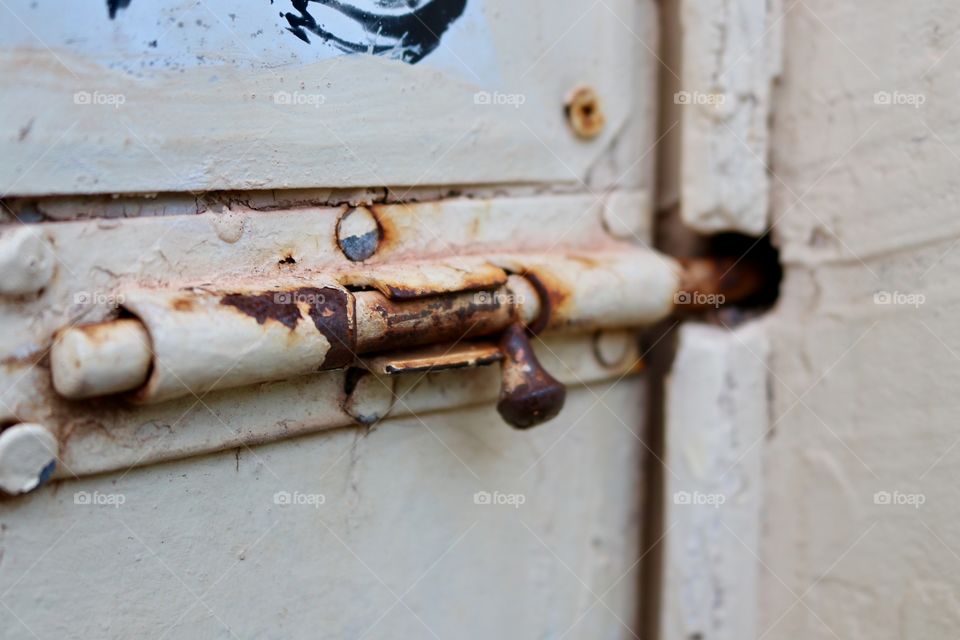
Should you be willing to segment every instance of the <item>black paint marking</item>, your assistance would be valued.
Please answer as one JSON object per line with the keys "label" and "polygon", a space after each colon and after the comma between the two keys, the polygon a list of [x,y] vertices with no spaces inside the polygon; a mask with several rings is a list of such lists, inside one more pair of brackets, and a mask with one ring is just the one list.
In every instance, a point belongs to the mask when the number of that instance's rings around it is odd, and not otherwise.
{"label": "black paint marking", "polygon": [[119,9],[125,9],[130,5],[131,0],[107,0],[107,6],[110,20],[114,20]]}
{"label": "black paint marking", "polygon": [[[467,0],[373,0],[373,4],[393,13],[381,13],[356,6],[357,0],[290,0],[295,12],[281,12],[280,16],[288,22],[287,30],[304,42],[310,44],[310,33],[346,53],[363,53],[389,56],[411,64],[417,63],[437,48],[443,35],[454,21],[461,17],[466,7]],[[309,12],[311,2],[336,12],[355,23],[362,31],[362,37],[331,31],[324,22],[320,22]],[[119,12],[129,7],[132,0],[106,0],[109,18],[113,21]],[[158,42],[154,39],[148,46],[155,48]],[[235,19],[236,14],[230,14],[231,19]],[[181,21],[177,26],[184,27]]]}
{"label": "black paint marking", "polygon": [[[379,4],[388,7],[408,7],[408,12],[397,14],[378,14],[338,0],[291,0],[296,13],[291,12],[281,13],[290,26],[286,29],[306,43],[310,43],[308,31],[347,53],[366,53],[378,55],[390,55],[414,65],[438,47],[442,36],[451,24],[463,14],[467,0],[429,0],[417,9],[418,0],[380,0]],[[360,25],[369,42],[356,42],[328,31],[324,24],[320,24],[308,10],[311,2],[330,8]]]}

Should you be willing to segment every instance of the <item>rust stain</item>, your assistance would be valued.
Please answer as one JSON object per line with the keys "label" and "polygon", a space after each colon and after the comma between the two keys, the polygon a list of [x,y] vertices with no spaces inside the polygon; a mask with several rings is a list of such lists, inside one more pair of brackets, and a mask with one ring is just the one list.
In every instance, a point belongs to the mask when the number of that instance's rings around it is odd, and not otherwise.
{"label": "rust stain", "polygon": [[442,295],[489,290],[506,285],[507,275],[504,270],[488,262],[427,264],[416,262],[399,261],[388,265],[379,265],[369,269],[345,272],[339,276],[338,283],[356,289],[376,289],[392,300],[413,300]]}
{"label": "rust stain", "polygon": [[359,368],[352,367],[347,369],[344,379],[344,396],[340,401],[341,407],[347,399],[351,396],[362,378],[363,378],[371,373],[369,371]]}
{"label": "rust stain", "polygon": [[568,258],[573,261],[577,262],[589,268],[596,268],[601,266],[604,264],[602,261],[589,256],[581,255],[569,255]]}
{"label": "rust stain", "polygon": [[189,298],[179,298],[172,301],[172,308],[177,311],[181,311],[185,312],[192,311],[194,307],[194,301]]}
{"label": "rust stain", "polygon": [[269,320],[277,321],[292,331],[296,329],[298,323],[303,317],[301,305],[307,307],[307,314],[316,328],[330,344],[330,349],[322,365],[323,370],[342,367],[354,361],[356,348],[353,321],[353,296],[347,291],[330,287],[304,287],[290,290],[258,293],[234,293],[222,295],[221,304],[233,307],[253,318],[262,326]]}
{"label": "rust stain", "polygon": [[629,369],[629,374],[635,374],[643,372],[646,370],[646,362],[641,358],[636,358],[632,363]]}
{"label": "rust stain", "polygon": [[[368,207],[368,209],[371,213],[376,221],[380,232],[380,237],[377,250],[378,255],[383,256],[386,252],[399,246],[401,240],[399,231],[384,205],[379,205],[375,204]],[[395,209],[397,205],[387,205]]]}
{"label": "rust stain", "polygon": [[418,349],[401,351],[389,354],[367,361],[367,366],[373,370],[382,371],[389,375],[408,373],[425,373],[486,366],[502,361],[503,355],[498,345],[488,342],[461,342],[459,343],[441,343]]}
{"label": "rust stain", "polygon": [[423,297],[432,293],[428,288],[420,287],[405,287],[393,285],[386,285],[387,294],[390,298],[399,300],[412,299]]}
{"label": "rust stain", "polygon": [[[399,300],[410,300],[448,293],[455,293],[438,286],[426,284],[420,286],[414,285],[398,285],[385,283],[383,287],[384,293],[392,299]],[[457,282],[455,292],[474,292],[490,290],[503,285],[506,281],[506,274],[499,274],[494,277],[488,272],[470,273]]]}
{"label": "rust stain", "polygon": [[22,355],[12,355],[4,357],[0,360],[0,365],[11,367],[34,366],[45,362],[49,353],[49,349],[35,349]]}
{"label": "rust stain", "polygon": [[765,273],[762,266],[750,260],[735,258],[722,258],[704,257],[702,258],[679,258],[678,262],[684,267],[677,298],[684,300],[683,309],[690,312],[696,312],[747,300],[769,286],[770,275]]}
{"label": "rust stain", "polygon": [[108,343],[113,337],[113,331],[114,325],[113,321],[102,322],[77,326],[73,328],[86,336],[90,343],[98,345]]}
{"label": "rust stain", "polygon": [[220,303],[227,306],[232,306],[247,315],[254,318],[261,325],[265,324],[267,320],[274,320],[293,330],[302,316],[299,308],[294,302],[290,292],[268,292],[264,293],[236,293],[226,294],[221,297]]}
{"label": "rust stain", "polygon": [[422,362],[414,364],[402,365],[388,364],[385,368],[386,373],[392,375],[404,373],[434,373],[444,371],[478,367],[491,365],[502,360],[502,356],[498,355],[488,355],[470,360],[454,361]]}
{"label": "rust stain", "polygon": [[498,311],[501,307],[500,301],[491,291],[489,296],[478,295],[467,301],[449,296],[441,296],[431,299],[424,300],[421,304],[404,304],[390,305],[378,304],[375,309],[387,322],[388,327],[403,325],[420,320],[429,320],[437,329],[441,329],[453,322],[459,326],[466,324],[471,318],[479,314]]}
{"label": "rust stain", "polygon": [[528,327],[532,334],[536,335],[549,328],[555,327],[564,315],[562,310],[570,296],[569,292],[545,274],[540,273],[535,270],[529,270],[520,274],[531,283],[539,296],[541,308],[539,315]]}
{"label": "rust stain", "polygon": [[600,99],[592,88],[583,86],[574,90],[568,99],[564,107],[564,113],[572,129],[577,136],[584,139],[589,139],[597,136],[603,130],[606,120]]}
{"label": "rust stain", "polygon": [[723,272],[718,279],[718,288],[725,296],[733,301],[741,301],[748,298],[766,286],[764,275],[751,263],[745,260],[741,269],[733,258],[719,260],[717,266]]}
{"label": "rust stain", "polygon": [[297,299],[306,301],[310,307],[308,313],[315,326],[331,345],[324,361],[324,369],[343,367],[353,362],[355,358],[356,345],[353,318],[354,314],[353,310],[354,300],[352,295],[344,290],[328,287],[322,288],[301,288],[296,291]]}
{"label": "rust stain", "polygon": [[[411,300],[393,300],[379,293],[364,292],[364,314],[372,314],[383,327],[383,334],[370,334],[365,337],[361,347],[364,352],[389,350],[491,334],[502,330],[511,319],[510,307],[495,292],[464,293]],[[367,320],[359,317],[358,322]]]}

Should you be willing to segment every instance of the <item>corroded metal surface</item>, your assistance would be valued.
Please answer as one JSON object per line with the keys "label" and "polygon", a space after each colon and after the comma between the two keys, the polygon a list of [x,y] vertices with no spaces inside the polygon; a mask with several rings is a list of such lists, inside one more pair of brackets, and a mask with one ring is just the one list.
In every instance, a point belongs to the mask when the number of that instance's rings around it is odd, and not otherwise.
{"label": "corroded metal surface", "polygon": [[601,101],[596,92],[591,87],[579,87],[571,93],[564,107],[564,111],[569,124],[576,135],[581,138],[588,139],[593,138],[600,134],[606,122]]}
{"label": "corroded metal surface", "polygon": [[[423,296],[419,274],[435,272],[427,262],[408,270],[398,264],[388,296],[378,291],[348,291],[334,274],[317,274],[314,278],[327,284],[258,288],[251,284],[226,291],[205,287],[164,290],[141,289],[119,293],[123,308],[142,322],[150,339],[139,347],[151,351],[149,380],[133,396],[140,402],[154,402],[212,390],[283,379],[352,364],[362,354],[443,343],[496,334],[517,322],[536,333],[546,330],[584,331],[602,328],[637,327],[659,320],[669,313],[677,279],[673,262],[646,250],[623,247],[586,254],[559,253],[535,256],[498,256],[475,262],[475,270],[459,267],[457,280],[466,290]],[[66,397],[88,397],[58,385],[65,377],[82,389],[134,390],[144,381],[142,364],[126,388],[119,388],[113,372],[90,368],[89,377],[104,376],[109,381],[85,380],[83,363],[61,355],[67,346],[78,343],[92,329],[81,326],[64,331],[53,349],[54,382]],[[85,341],[91,364],[109,359],[104,353],[118,351],[108,336],[97,343]],[[505,283],[493,289],[471,291],[479,283]],[[435,271],[452,268],[441,262]]]}
{"label": "corroded metal surface", "polygon": [[137,290],[124,293],[125,307],[142,321],[150,335],[153,363],[150,377],[145,385],[136,391],[135,400],[139,402],[155,402],[188,395],[199,395],[208,391],[288,378],[317,371],[328,357],[342,357],[341,340],[349,340],[350,319],[343,323],[341,316],[351,308],[332,303],[338,312],[329,314],[328,298],[336,301],[329,288],[315,287],[308,293],[288,291],[229,293],[201,290]]}
{"label": "corroded metal surface", "polygon": [[434,373],[448,370],[480,367],[498,363],[504,358],[499,345],[486,342],[477,343],[465,342],[456,344],[439,344],[428,347],[378,356],[364,362],[364,366],[371,371],[388,375],[396,375],[412,373]]}
{"label": "corroded metal surface", "polygon": [[[552,322],[537,339],[552,345],[539,359],[566,384],[607,379],[639,370],[634,358],[612,367],[595,360],[589,334],[564,336],[553,333],[588,331],[638,307],[632,296],[648,299],[651,291],[675,291],[679,270],[668,258],[645,280],[631,281],[630,271],[613,268],[605,282],[618,291],[599,295],[587,264],[624,252],[638,257],[637,250],[608,236],[601,223],[602,204],[584,196],[544,196],[533,198],[458,199],[414,204],[367,205],[383,230],[376,253],[362,264],[348,260],[337,244],[337,222],[349,207],[314,207],[259,212],[235,205],[213,213],[118,219],[90,219],[37,226],[55,249],[56,269],[42,291],[29,297],[0,299],[0,397],[6,420],[42,423],[55,435],[61,451],[57,476],[81,475],[257,443],[381,418],[385,402],[365,398],[371,385],[357,384],[349,394],[345,368],[316,373],[323,360],[339,364],[347,357],[332,358],[336,336],[361,341],[359,322],[335,325],[342,313],[306,300],[264,299],[263,294],[320,293],[330,287],[348,301],[375,297],[400,310],[435,305],[441,297],[469,299],[467,307],[452,306],[440,332],[408,330],[405,345],[396,326],[397,343],[379,342],[385,352],[441,340],[458,341],[481,315],[492,340],[516,317],[530,326],[542,317]],[[145,385],[142,361],[130,377],[135,399],[169,399],[152,404],[129,404],[130,394],[71,400],[53,392],[49,351],[57,334],[68,327],[113,322],[121,318],[142,323],[152,344]],[[440,371],[425,359],[423,373],[392,377],[401,401],[389,406],[387,416],[434,411],[497,400],[500,384],[499,366]],[[542,299],[532,281],[538,275],[567,298]],[[637,197],[626,191],[614,201],[615,208],[639,206]],[[569,229],[562,242],[542,233],[547,227]],[[638,274],[646,273],[647,259],[640,257]],[[654,316],[670,312],[671,304],[663,304]],[[125,341],[141,351],[142,339]],[[85,343],[91,339],[100,330],[86,330]],[[110,252],[96,250],[107,241]]]}
{"label": "corroded metal surface", "polygon": [[504,328],[513,319],[517,312],[509,302],[495,294],[505,291],[499,288],[496,292],[470,292],[429,297],[416,300],[393,300],[376,292],[361,292],[356,295],[357,328],[359,352],[370,352],[444,342],[491,334]]}
{"label": "corroded metal surface", "polygon": [[[491,260],[523,275],[511,275],[490,263],[478,263],[479,276],[462,269],[459,282],[469,287],[478,282],[509,282],[492,290],[407,296],[421,285],[416,275],[430,269],[425,263],[393,275],[407,277],[405,291],[392,298],[377,291],[349,291],[341,285],[282,287],[227,292],[198,288],[169,291],[138,290],[120,294],[133,318],[79,326],[61,332],[51,353],[54,386],[66,398],[84,398],[137,390],[133,397],[139,402],[154,402],[207,391],[289,378],[322,370],[337,369],[356,363],[359,355],[450,343],[454,349],[460,341],[507,332],[505,371],[511,368],[519,337],[510,327],[515,324],[536,334],[546,330],[582,331],[643,325],[664,317],[671,309],[664,295],[672,291],[674,304],[687,311],[744,300],[765,283],[753,263],[709,258],[685,261],[678,285],[672,277],[673,262],[647,251],[621,249],[603,252],[535,257],[499,256]],[[393,357],[392,373],[404,370],[428,371],[493,362],[436,350]],[[511,374],[504,374],[504,388],[510,388]],[[523,422],[514,412],[511,422]]]}
{"label": "corroded metal surface", "polygon": [[352,208],[339,219],[337,226],[337,238],[340,249],[349,260],[356,262],[361,262],[371,257],[376,251],[382,237],[382,231],[374,214],[366,207]]}
{"label": "corroded metal surface", "polygon": [[516,322],[504,332],[500,345],[504,358],[502,366],[503,381],[497,407],[498,412],[508,424],[517,428],[525,429],[555,418],[563,408],[566,396],[565,386],[550,375],[539,362],[527,336],[525,327]]}
{"label": "corroded metal surface", "polygon": [[481,256],[464,257],[444,258],[431,261],[402,261],[370,266],[358,272],[350,272],[340,277],[339,281],[346,286],[376,289],[389,298],[395,300],[407,300],[449,293],[488,290],[495,289],[507,283],[507,273]]}
{"label": "corroded metal surface", "polygon": [[682,277],[675,301],[680,310],[694,313],[729,304],[743,302],[774,286],[780,277],[779,271],[772,273],[765,263],[749,258],[726,257],[720,258],[702,257],[681,259],[679,261],[683,268]]}
{"label": "corroded metal surface", "polygon": [[[498,401],[502,375],[496,366],[481,367],[385,377],[387,383],[393,380],[389,409],[384,399],[383,377],[362,378],[350,383],[350,369],[340,369],[273,383],[201,393],[202,405],[194,395],[156,404],[130,407],[108,399],[87,403],[68,402],[53,419],[62,429],[59,436],[61,451],[55,478],[81,476],[182,458],[203,453],[270,442],[315,432],[396,417],[427,414]],[[539,359],[564,385],[578,385],[616,379],[635,372],[639,354],[635,351],[618,367],[608,367],[594,359],[591,335],[548,335],[533,341]]]}

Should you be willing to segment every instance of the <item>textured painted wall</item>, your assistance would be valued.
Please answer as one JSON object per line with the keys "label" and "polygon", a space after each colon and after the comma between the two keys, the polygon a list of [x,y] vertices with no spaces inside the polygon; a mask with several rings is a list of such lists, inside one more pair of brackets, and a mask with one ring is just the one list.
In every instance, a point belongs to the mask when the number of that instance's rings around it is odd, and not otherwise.
{"label": "textured painted wall", "polygon": [[943,0],[909,2],[803,0],[786,4],[784,72],[775,110],[773,153],[773,221],[787,270],[780,303],[772,322],[772,413],[765,445],[766,493],[762,543],[760,635],[767,639],[869,638],[900,639],[956,637],[960,614],[960,432],[957,421],[960,375],[960,330],[957,325],[960,222],[956,210],[960,188],[960,5]]}

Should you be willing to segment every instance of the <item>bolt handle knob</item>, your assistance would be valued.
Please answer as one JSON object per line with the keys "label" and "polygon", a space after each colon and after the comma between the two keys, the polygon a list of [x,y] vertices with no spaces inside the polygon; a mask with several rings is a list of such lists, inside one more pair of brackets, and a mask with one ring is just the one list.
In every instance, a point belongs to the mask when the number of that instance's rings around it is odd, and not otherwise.
{"label": "bolt handle knob", "polygon": [[501,337],[500,346],[503,356],[501,367],[501,390],[496,410],[508,424],[519,429],[526,429],[550,420],[558,415],[564,405],[566,394],[565,386],[550,375],[541,365],[535,355],[524,326],[518,322],[508,326]]}

